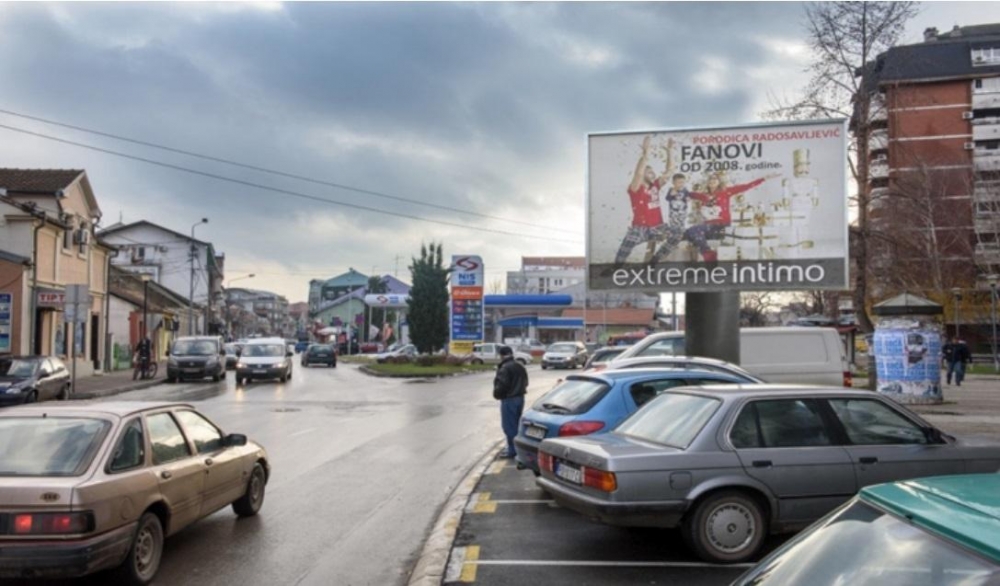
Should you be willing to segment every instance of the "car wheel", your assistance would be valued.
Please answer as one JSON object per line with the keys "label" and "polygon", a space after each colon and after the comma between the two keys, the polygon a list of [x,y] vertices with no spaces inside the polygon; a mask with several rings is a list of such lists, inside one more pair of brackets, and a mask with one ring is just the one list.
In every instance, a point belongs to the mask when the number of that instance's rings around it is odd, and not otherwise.
{"label": "car wheel", "polygon": [[336,361],[332,362],[330,364],[331,369],[332,368],[336,368],[337,366],[337,365]]}
{"label": "car wheel", "polygon": [[725,563],[735,563],[744,562],[752,558],[761,547],[767,534],[767,520],[760,504],[752,497],[742,491],[723,491],[712,495],[700,502],[684,520],[683,533],[684,539],[700,558],[708,562]]}
{"label": "car wheel", "polygon": [[248,517],[256,515],[259,511],[264,501],[266,478],[263,467],[258,462],[254,467],[247,485],[246,493],[237,500],[232,503],[232,507],[235,513],[240,517]]}
{"label": "car wheel", "polygon": [[547,370],[548,368],[548,367],[544,362],[541,366],[542,370]]}
{"label": "car wheel", "polygon": [[64,401],[69,399],[71,394],[71,385],[67,384],[62,388],[57,396],[57,400]]}
{"label": "car wheel", "polygon": [[288,382],[287,381],[289,377],[287,373],[280,375],[279,380],[282,383]]}
{"label": "car wheel", "polygon": [[114,583],[141,586],[151,583],[156,574],[161,561],[164,538],[163,528],[158,517],[154,513],[146,512],[141,517],[127,557],[117,571],[119,577]]}

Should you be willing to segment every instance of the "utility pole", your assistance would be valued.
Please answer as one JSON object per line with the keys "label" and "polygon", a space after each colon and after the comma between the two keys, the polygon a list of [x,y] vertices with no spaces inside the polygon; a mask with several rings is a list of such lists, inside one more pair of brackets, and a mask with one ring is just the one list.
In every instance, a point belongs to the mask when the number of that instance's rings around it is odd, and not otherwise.
{"label": "utility pole", "polygon": [[194,328],[194,307],[193,303],[194,291],[194,282],[195,272],[194,263],[196,256],[196,252],[197,248],[194,240],[195,232],[195,228],[202,224],[208,224],[208,218],[203,218],[192,226],[191,232],[190,267],[189,307],[188,325],[189,325],[188,331],[189,335],[195,335]]}

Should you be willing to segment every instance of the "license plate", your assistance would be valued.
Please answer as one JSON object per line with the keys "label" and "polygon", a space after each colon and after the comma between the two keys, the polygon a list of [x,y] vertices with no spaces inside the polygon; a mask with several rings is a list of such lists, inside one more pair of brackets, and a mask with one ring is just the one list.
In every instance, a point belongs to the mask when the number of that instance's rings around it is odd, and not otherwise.
{"label": "license plate", "polygon": [[183,372],[188,373],[197,373],[202,369],[196,368],[185,368],[184,367]]}
{"label": "license plate", "polygon": [[252,372],[255,374],[266,374],[267,371],[264,369],[254,369]]}
{"label": "license plate", "polygon": [[582,484],[582,471],[579,469],[564,463],[556,462],[554,471],[556,476],[574,484]]}
{"label": "license plate", "polygon": [[525,436],[536,439],[543,439],[546,437],[547,431],[546,429],[538,426],[530,425],[525,426]]}

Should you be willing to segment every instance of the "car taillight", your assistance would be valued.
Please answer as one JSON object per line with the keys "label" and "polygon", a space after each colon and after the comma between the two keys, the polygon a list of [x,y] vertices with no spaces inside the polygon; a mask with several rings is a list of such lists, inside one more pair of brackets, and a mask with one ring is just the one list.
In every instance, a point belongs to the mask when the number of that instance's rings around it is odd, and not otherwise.
{"label": "car taillight", "polygon": [[12,533],[18,535],[52,535],[85,533],[93,530],[94,523],[92,514],[88,512],[79,513],[44,513],[18,514],[14,515],[11,527]]}
{"label": "car taillight", "polygon": [[586,435],[599,431],[605,427],[605,423],[598,421],[582,421],[567,423],[561,426],[558,432],[558,436],[562,437]]}
{"label": "car taillight", "polygon": [[584,485],[599,490],[606,492],[614,492],[617,486],[615,473],[584,467],[583,472]]}
{"label": "car taillight", "polygon": [[545,470],[551,472],[553,471],[553,458],[551,455],[544,452],[539,452],[538,459],[538,464],[540,469]]}
{"label": "car taillight", "polygon": [[853,379],[852,375],[850,371],[843,371],[843,386],[849,388],[853,387]]}

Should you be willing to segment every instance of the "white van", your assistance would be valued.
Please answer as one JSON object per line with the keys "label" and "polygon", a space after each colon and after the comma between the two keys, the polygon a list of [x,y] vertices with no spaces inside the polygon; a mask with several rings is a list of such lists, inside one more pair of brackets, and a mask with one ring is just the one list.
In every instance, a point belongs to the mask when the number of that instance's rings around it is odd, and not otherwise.
{"label": "white van", "polygon": [[[820,327],[771,327],[767,328],[740,328],[740,366],[768,382],[838,386],[852,386],[851,375],[840,336],[835,329]],[[646,356],[685,356],[685,344],[684,331],[651,334],[621,354],[608,364],[608,368],[614,368],[614,361],[630,358]]]}

